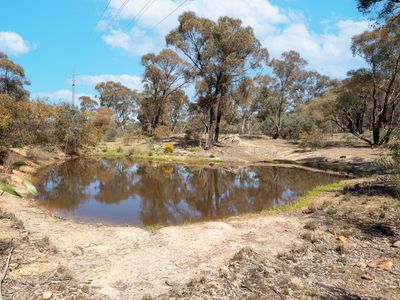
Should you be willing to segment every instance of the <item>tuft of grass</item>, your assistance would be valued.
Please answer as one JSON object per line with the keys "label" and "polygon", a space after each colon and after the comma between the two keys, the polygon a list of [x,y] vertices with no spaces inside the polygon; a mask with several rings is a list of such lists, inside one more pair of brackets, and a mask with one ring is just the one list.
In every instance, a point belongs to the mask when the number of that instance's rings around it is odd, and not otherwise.
{"label": "tuft of grass", "polygon": [[162,229],[163,226],[159,224],[155,224],[151,225],[148,225],[144,227],[143,228],[143,229],[152,233],[154,233]]}
{"label": "tuft of grass", "polygon": [[344,244],[342,243],[338,243],[335,248],[335,251],[340,255],[345,255],[348,251]]}
{"label": "tuft of grass", "polygon": [[337,182],[339,183],[334,183],[326,185],[316,187],[307,192],[304,196],[300,197],[296,202],[289,203],[285,205],[279,206],[275,206],[269,209],[263,211],[264,214],[273,214],[283,212],[292,212],[303,208],[312,206],[314,203],[314,199],[320,195],[324,193],[340,189],[342,189],[346,186],[346,182]]}
{"label": "tuft of grass", "polygon": [[204,149],[200,147],[192,147],[188,149],[190,153],[191,152],[194,153],[200,152]]}

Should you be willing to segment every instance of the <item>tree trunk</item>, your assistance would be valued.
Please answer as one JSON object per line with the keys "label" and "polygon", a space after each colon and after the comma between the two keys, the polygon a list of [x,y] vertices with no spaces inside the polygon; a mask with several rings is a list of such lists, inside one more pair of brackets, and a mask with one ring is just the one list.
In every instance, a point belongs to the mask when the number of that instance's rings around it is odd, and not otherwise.
{"label": "tree trunk", "polygon": [[380,143],[380,126],[377,124],[373,126],[373,144],[375,145],[379,145]]}
{"label": "tree trunk", "polygon": [[210,108],[210,112],[209,127],[208,135],[206,139],[205,149],[209,149],[213,147],[214,143],[214,136],[216,131],[217,111],[216,111],[217,106],[216,104],[212,104]]}
{"label": "tree trunk", "polygon": [[215,134],[214,141],[214,142],[218,142],[219,140],[220,127],[220,123],[222,115],[222,113],[220,109],[218,109],[216,124]]}

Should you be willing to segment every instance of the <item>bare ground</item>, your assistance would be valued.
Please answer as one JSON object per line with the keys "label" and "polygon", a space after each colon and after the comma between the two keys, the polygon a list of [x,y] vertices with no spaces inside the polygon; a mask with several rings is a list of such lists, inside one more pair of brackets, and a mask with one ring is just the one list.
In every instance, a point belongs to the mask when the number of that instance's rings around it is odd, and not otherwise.
{"label": "bare ground", "polygon": [[[83,224],[74,221],[55,218],[28,199],[20,199],[3,195],[0,202],[0,209],[7,214],[14,214],[16,222],[22,221],[24,228],[16,231],[8,217],[0,220],[0,239],[8,245],[9,240],[14,239],[15,251],[9,273],[4,283],[3,294],[9,299],[37,299],[42,292],[51,291],[51,299],[62,299],[68,297],[75,299],[87,298],[92,299],[142,299],[145,295],[158,296],[165,300],[172,297],[198,299],[237,298],[259,299],[260,294],[268,298],[309,297],[306,291],[319,291],[319,283],[335,279],[336,265],[343,255],[337,256],[332,248],[338,236],[334,228],[341,224],[340,218],[332,222],[332,213],[323,208],[309,215],[294,213],[271,216],[256,216],[150,230],[129,227]],[[337,160],[343,164],[353,161],[359,161],[376,165],[375,161],[381,157],[381,152],[373,149],[344,146],[308,152],[300,150],[294,143],[249,137],[244,139],[224,140],[224,146],[206,152],[192,153],[186,148],[177,147],[176,155],[208,156],[212,154],[223,159],[251,162],[264,161],[271,158],[297,161],[322,157],[326,160]],[[385,256],[392,240],[398,238],[398,223],[394,225],[395,236],[383,243],[382,236],[371,242],[378,246],[376,252],[371,251],[366,261],[379,253]],[[311,219],[320,224],[310,238],[304,233],[309,231],[303,228]],[[11,179],[17,184],[21,181],[15,177],[28,173],[37,166],[33,165],[15,172]],[[326,244],[327,250],[321,252],[317,261],[312,254],[314,247]],[[398,274],[398,252],[392,252],[393,274]],[[260,264],[269,270],[268,276],[260,278],[254,270],[259,270]],[[297,274],[301,268],[312,274],[310,282],[304,279],[304,273]],[[292,293],[291,277],[301,287],[298,292]],[[289,259],[282,259],[282,253],[294,253],[296,263]],[[320,199],[342,199],[333,192]],[[366,255],[371,244],[366,244],[359,252]],[[344,270],[353,266],[349,264],[338,270],[339,274],[347,274]],[[3,247],[2,260],[5,261],[8,254],[7,247]],[[394,281],[389,275],[389,284],[398,288],[398,281]],[[322,242],[313,243],[307,240],[314,240],[313,234]],[[221,279],[220,268],[228,280]],[[378,203],[389,199],[373,198]],[[259,285],[268,283],[266,288],[260,289]],[[306,252],[295,250],[307,247]],[[387,286],[388,294],[391,299],[391,290]],[[41,241],[45,241],[46,247],[41,247]],[[246,283],[242,284],[241,278],[246,278]],[[342,276],[342,280],[347,284],[347,279]],[[232,264],[232,258],[239,263]],[[386,279],[388,273],[382,273]],[[373,274],[373,281],[378,278]],[[349,227],[357,225],[349,223]],[[375,295],[381,291],[376,289]]]}
{"label": "bare ground", "polygon": [[161,295],[157,299],[399,299],[400,281],[400,215],[398,195],[388,184],[386,180],[378,179],[357,184],[339,193],[331,192],[317,198],[315,205],[295,214],[307,221],[298,233],[304,241],[301,246],[293,246],[290,251],[280,253],[276,256],[270,256],[256,249],[245,247],[235,254],[228,263],[214,270],[205,276],[194,278],[185,286],[173,289],[167,294]]}

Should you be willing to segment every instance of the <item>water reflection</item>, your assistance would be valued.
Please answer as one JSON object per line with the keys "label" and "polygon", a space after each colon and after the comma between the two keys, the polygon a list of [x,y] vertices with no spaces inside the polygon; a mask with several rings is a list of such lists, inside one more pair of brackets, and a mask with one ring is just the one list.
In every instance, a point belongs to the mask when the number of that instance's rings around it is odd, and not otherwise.
{"label": "water reflection", "polygon": [[255,212],[296,199],[305,192],[315,186],[330,183],[339,180],[338,176],[287,168],[256,166],[244,168],[235,173],[222,169],[176,165],[139,163],[128,160],[117,160],[103,159],[98,161],[81,159],[67,162],[61,165],[48,168],[37,174],[34,180],[41,194],[36,198],[58,216],[71,217],[87,221],[95,221],[142,226],[158,224],[168,225],[201,220],[215,219],[243,213]]}

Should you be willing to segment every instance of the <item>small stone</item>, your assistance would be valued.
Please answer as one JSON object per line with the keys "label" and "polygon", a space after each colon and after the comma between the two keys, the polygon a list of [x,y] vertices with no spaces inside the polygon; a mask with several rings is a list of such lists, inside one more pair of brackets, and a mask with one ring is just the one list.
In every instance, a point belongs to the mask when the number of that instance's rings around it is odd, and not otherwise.
{"label": "small stone", "polygon": [[330,281],[330,285],[337,287],[342,287],[346,284],[345,283],[343,280],[339,279],[334,279]]}
{"label": "small stone", "polygon": [[370,275],[366,273],[362,275],[361,278],[365,280],[369,280],[369,281],[373,280],[373,277]]}
{"label": "small stone", "polygon": [[212,154],[208,157],[213,158],[217,157],[213,154]]}
{"label": "small stone", "polygon": [[397,242],[393,243],[393,247],[400,248],[400,241],[395,241]]}
{"label": "small stone", "polygon": [[228,267],[224,266],[222,266],[219,270],[222,277],[228,277],[229,273],[229,271]]}
{"label": "small stone", "polygon": [[365,269],[367,266],[367,264],[361,261],[360,261],[356,263],[356,266],[362,269]]}
{"label": "small stone", "polygon": [[44,292],[42,296],[42,300],[43,299],[47,300],[52,298],[53,294],[51,291],[46,291],[48,292]]}
{"label": "small stone", "polygon": [[349,239],[342,235],[338,237],[338,240],[344,243],[346,243],[348,240]]}
{"label": "small stone", "polygon": [[393,263],[391,260],[383,258],[379,258],[374,260],[369,263],[368,262],[368,267],[372,268],[376,268],[384,270],[391,270],[393,265]]}

